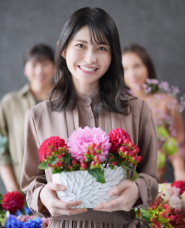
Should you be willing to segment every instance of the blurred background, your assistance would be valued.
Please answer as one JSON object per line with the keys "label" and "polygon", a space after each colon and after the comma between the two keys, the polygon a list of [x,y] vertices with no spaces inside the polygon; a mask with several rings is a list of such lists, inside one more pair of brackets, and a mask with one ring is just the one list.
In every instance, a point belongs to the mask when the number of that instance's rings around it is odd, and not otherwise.
{"label": "blurred background", "polygon": [[[45,43],[50,45],[55,49],[58,38],[64,24],[68,17],[76,10],[82,7],[100,7],[109,13],[116,23],[120,36],[121,45],[123,47],[132,43],[136,43],[141,45],[146,48],[154,63],[159,80],[166,80],[170,83],[179,87],[181,93],[185,93],[185,50],[184,46],[185,38],[185,19],[184,15],[185,7],[185,0],[157,0],[153,1],[141,0],[85,0],[57,0],[53,1],[47,0],[34,0],[30,1],[20,0],[15,1],[10,0],[0,1],[0,29],[1,33],[0,38],[0,100],[6,93],[21,89],[27,81],[23,73],[23,56],[25,51],[36,43]],[[164,179],[169,181],[173,181],[173,173],[169,164],[167,167],[167,173]],[[0,179],[0,192],[5,193],[5,187]],[[183,116],[185,122],[185,114]]]}

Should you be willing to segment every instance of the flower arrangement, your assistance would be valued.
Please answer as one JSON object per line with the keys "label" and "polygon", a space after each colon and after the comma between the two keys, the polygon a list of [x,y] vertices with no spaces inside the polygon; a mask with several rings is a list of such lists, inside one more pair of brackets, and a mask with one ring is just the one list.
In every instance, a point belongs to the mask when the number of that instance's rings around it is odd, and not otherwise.
{"label": "flower arrangement", "polygon": [[165,184],[159,184],[159,190],[158,194],[156,198],[150,205],[150,206],[147,211],[142,209],[140,209],[136,211],[137,215],[149,223],[149,225],[153,228],[160,228],[164,227],[175,228],[185,227],[185,181],[176,181],[171,184],[163,183]]}
{"label": "flower arrangement", "polygon": [[[178,87],[173,85],[172,86],[166,81],[159,82],[157,79],[151,79],[147,78],[145,84],[143,84],[143,88],[146,95],[151,95],[151,93],[156,100],[156,101],[163,100],[165,100],[165,106],[167,110],[167,112],[163,111],[165,110],[160,110],[158,106],[157,107],[150,105],[151,109],[154,114],[154,121],[156,126],[158,138],[159,151],[158,156],[158,168],[163,168],[165,164],[166,160],[166,156],[164,155],[174,155],[177,151],[181,152],[181,148],[178,144],[176,138],[176,134],[174,120],[175,115],[177,115],[183,111],[185,107],[185,95],[180,96],[180,91]],[[151,104],[155,102],[150,101],[151,97],[152,96],[149,96],[149,103]],[[139,90],[141,89],[138,85],[137,89]]]}
{"label": "flower arrangement", "polygon": [[93,128],[85,127],[84,129],[80,128],[72,133],[68,140],[67,145],[64,140],[59,137],[51,137],[45,140],[42,144],[39,149],[39,155],[41,162],[38,168],[42,169],[53,168],[53,174],[57,173],[83,170],[87,170],[89,174],[95,177],[96,181],[101,183],[105,183],[104,168],[108,166],[112,169],[121,166],[127,169],[133,170],[134,174],[133,180],[137,179],[138,175],[132,165],[136,165],[141,161],[141,157],[137,156],[139,152],[139,148],[131,142],[130,136],[124,130],[117,128],[113,129],[108,135],[103,131],[99,128]]}
{"label": "flower arrangement", "polygon": [[4,194],[4,196],[3,197],[0,193],[0,227],[9,228],[13,228],[17,227],[22,228],[47,228],[49,224],[49,219],[40,218],[33,215],[29,208],[25,207],[24,206],[24,196],[19,192],[15,191],[13,192],[9,192]]}

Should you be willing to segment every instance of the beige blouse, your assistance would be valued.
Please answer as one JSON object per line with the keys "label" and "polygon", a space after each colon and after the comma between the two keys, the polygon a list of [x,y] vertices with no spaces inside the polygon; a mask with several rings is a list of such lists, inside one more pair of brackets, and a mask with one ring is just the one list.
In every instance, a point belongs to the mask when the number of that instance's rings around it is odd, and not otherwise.
{"label": "beige blouse", "polygon": [[0,165],[7,165],[12,164],[17,183],[20,184],[21,175],[23,158],[24,150],[24,118],[26,113],[30,108],[36,104],[36,102],[29,88],[29,84],[26,84],[21,90],[7,94],[2,98],[0,106],[0,131],[2,135],[8,137],[9,144],[9,148],[4,152],[0,151]]}
{"label": "beige blouse", "polygon": [[[40,163],[38,155],[38,150],[42,142],[47,138],[54,136],[59,136],[67,141],[71,133],[80,127],[84,128],[85,126],[102,128],[107,134],[114,128],[121,128],[129,133],[134,144],[137,144],[140,149],[140,155],[142,156],[142,160],[137,167],[137,172],[139,173],[139,177],[136,181],[141,196],[133,206],[147,209],[150,203],[156,196],[158,191],[157,162],[157,156],[158,146],[156,133],[150,108],[145,101],[136,99],[131,101],[132,112],[128,115],[124,115],[105,111],[104,115],[101,114],[97,117],[94,116],[91,105],[96,96],[98,96],[98,88],[87,95],[82,95],[77,93],[77,106],[73,111],[51,112],[49,108],[49,102],[45,101],[31,108],[27,113],[25,119],[25,147],[23,165],[21,185],[22,190],[26,193],[29,207],[36,216],[45,217],[50,217],[50,213],[38,200],[39,194],[41,190],[48,182],[52,182],[52,174],[51,169],[41,170],[38,167]],[[147,227],[146,223],[134,218],[133,209],[129,212],[122,211],[116,212],[100,212],[89,209],[85,213],[69,216],[62,215],[58,217],[52,217],[49,227],[66,227],[73,227],[77,228],[88,227],[102,228],[115,227],[121,228],[126,227]],[[131,176],[130,172],[128,175]]]}

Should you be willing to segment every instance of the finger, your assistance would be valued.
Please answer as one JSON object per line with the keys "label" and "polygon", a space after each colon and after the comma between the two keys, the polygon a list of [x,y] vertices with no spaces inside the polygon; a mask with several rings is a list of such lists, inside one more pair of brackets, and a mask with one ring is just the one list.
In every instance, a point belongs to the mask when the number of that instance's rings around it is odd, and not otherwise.
{"label": "finger", "polygon": [[48,189],[56,191],[61,191],[65,190],[65,186],[61,185],[61,184],[49,182],[46,186]]}
{"label": "finger", "polygon": [[121,192],[125,190],[131,185],[133,181],[129,180],[125,180],[120,183],[110,191],[109,195],[112,196],[120,194]]}
{"label": "finger", "polygon": [[97,209],[107,209],[116,207],[120,207],[120,205],[123,205],[123,199],[124,199],[122,195],[117,198],[109,202],[97,205],[94,209],[96,210]]}
{"label": "finger", "polygon": [[55,216],[66,215],[73,215],[83,213],[87,211],[87,210],[86,208],[74,209],[66,209],[68,210],[62,209],[54,208],[50,210],[51,215],[57,217]]}
{"label": "finger", "polygon": [[58,208],[69,209],[73,207],[79,206],[81,203],[81,201],[77,201],[65,202],[58,199],[57,199],[53,202],[53,206]]}

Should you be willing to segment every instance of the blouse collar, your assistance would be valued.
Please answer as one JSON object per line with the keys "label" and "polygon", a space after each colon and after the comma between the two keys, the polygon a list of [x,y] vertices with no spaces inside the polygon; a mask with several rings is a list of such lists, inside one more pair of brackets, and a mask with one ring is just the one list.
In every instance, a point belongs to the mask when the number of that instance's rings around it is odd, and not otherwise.
{"label": "blouse collar", "polygon": [[98,97],[99,91],[99,87],[95,89],[89,93],[85,95],[82,94],[78,92],[75,92],[76,96],[76,99],[77,105],[82,106],[89,106],[91,105],[93,100],[94,100]]}

